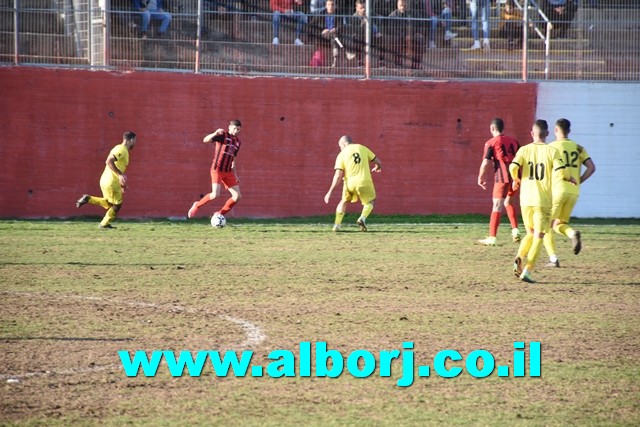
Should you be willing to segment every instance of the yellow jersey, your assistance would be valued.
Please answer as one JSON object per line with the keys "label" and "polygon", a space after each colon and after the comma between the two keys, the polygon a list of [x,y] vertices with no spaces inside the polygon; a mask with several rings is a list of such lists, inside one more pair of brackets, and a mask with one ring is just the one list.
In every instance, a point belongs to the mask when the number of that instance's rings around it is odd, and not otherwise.
{"label": "yellow jersey", "polygon": [[572,140],[567,139],[563,140],[558,140],[548,144],[557,149],[559,152],[570,177],[574,178],[576,184],[566,181],[554,175],[553,186],[553,192],[555,197],[563,193],[579,195],[580,179],[582,166],[590,157],[584,148]]}
{"label": "yellow jersey", "polygon": [[514,180],[518,178],[518,170],[522,170],[522,175],[520,187],[520,202],[521,206],[543,207],[552,208],[552,175],[557,174],[564,178],[564,172],[565,166],[561,158],[558,150],[542,142],[534,142],[521,147],[518,151],[509,168],[510,174]]}
{"label": "yellow jersey", "polygon": [[[112,154],[116,159],[115,164],[120,172],[124,173],[128,165],[129,161],[129,151],[127,147],[123,144],[119,144],[112,149],[109,154],[107,158],[109,158]],[[100,180],[102,182],[108,183],[109,182],[119,182],[118,176],[106,165]]]}
{"label": "yellow jersey", "polygon": [[351,185],[356,184],[367,184],[373,182],[369,166],[370,161],[374,160],[376,156],[372,151],[365,146],[360,144],[349,144],[337,155],[334,169],[338,169],[344,171],[344,181]]}

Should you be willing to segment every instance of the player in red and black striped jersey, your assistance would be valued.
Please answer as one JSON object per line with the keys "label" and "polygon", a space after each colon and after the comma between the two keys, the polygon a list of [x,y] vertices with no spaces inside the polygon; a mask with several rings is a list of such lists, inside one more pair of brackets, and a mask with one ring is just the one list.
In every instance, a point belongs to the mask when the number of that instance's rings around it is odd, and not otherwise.
{"label": "player in red and black striped jersey", "polygon": [[241,145],[241,140],[237,137],[241,129],[241,122],[238,120],[232,120],[229,124],[227,132],[222,129],[218,129],[214,132],[205,136],[202,142],[215,144],[214,155],[211,168],[212,191],[204,196],[201,200],[194,202],[188,213],[188,218],[193,218],[197,213],[198,209],[212,200],[219,196],[222,185],[231,193],[231,196],[226,202],[222,209],[215,212],[224,215],[234,207],[241,198],[239,182],[235,172],[235,161]]}
{"label": "player in red and black striped jersey", "polygon": [[503,134],[505,124],[501,118],[494,118],[490,125],[490,131],[493,137],[485,143],[482,163],[480,167],[477,184],[486,190],[487,184],[485,180],[490,164],[494,169],[494,184],[492,193],[493,205],[490,221],[490,236],[477,242],[486,245],[495,245],[497,232],[499,226],[503,208],[505,208],[512,227],[512,238],[516,243],[520,238],[516,213],[512,200],[516,194],[511,185],[512,181],[509,172],[509,166],[520,146],[517,140]]}

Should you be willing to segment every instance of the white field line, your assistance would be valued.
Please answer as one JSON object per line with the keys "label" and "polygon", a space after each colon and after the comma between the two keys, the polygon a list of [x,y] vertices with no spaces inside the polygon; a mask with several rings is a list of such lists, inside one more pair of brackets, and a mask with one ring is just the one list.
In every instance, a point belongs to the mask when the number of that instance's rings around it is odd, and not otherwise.
{"label": "white field line", "polygon": [[[77,300],[84,301],[99,301],[114,305],[125,305],[139,309],[146,309],[150,308],[164,310],[172,312],[183,312],[195,314],[200,312],[204,314],[216,314],[205,310],[199,310],[178,305],[161,305],[153,303],[134,301],[122,301],[108,298],[76,295],[55,295],[42,293],[22,292],[2,292],[0,295],[12,295],[22,297],[57,299]],[[21,374],[0,374],[0,379],[12,383],[19,382],[20,379],[52,375],[71,375],[85,373],[93,373],[108,370],[117,370],[121,368],[121,365],[109,365],[95,366],[87,368],[80,368],[38,372],[29,372]],[[260,327],[246,320],[226,315],[218,315],[218,317],[226,321],[234,323],[241,327],[245,334],[245,340],[238,345],[239,349],[244,349],[256,347],[266,340],[266,336]]]}

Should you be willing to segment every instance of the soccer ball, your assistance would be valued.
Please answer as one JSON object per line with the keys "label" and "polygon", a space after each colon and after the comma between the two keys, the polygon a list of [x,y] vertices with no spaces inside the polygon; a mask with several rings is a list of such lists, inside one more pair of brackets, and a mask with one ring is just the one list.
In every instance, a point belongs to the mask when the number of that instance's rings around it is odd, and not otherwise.
{"label": "soccer ball", "polygon": [[226,226],[226,219],[222,214],[216,213],[211,218],[211,223],[212,227],[217,228],[222,228]]}

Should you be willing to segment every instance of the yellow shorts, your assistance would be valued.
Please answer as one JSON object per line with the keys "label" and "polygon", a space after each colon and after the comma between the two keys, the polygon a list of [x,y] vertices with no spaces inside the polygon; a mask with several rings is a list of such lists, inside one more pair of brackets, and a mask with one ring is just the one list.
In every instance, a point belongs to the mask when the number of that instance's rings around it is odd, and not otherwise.
{"label": "yellow shorts", "polygon": [[553,204],[551,212],[551,219],[558,219],[565,223],[569,223],[572,211],[576,204],[578,199],[578,195],[565,193],[561,193],[556,199],[554,196]]}
{"label": "yellow shorts", "polygon": [[123,195],[121,186],[118,180],[101,180],[100,185],[102,192],[103,196],[110,204],[115,205],[121,205],[123,200]]}
{"label": "yellow shorts", "polygon": [[521,208],[523,220],[526,230],[530,230],[532,229],[538,232],[548,233],[550,230],[551,212],[551,208],[545,207],[522,206]]}
{"label": "yellow shorts", "polygon": [[342,200],[354,203],[359,199],[363,205],[375,200],[376,196],[375,189],[373,183],[365,184],[358,184],[350,185],[346,183],[343,186]]}

